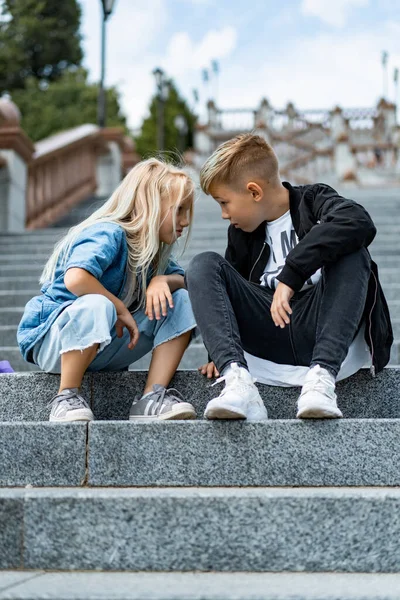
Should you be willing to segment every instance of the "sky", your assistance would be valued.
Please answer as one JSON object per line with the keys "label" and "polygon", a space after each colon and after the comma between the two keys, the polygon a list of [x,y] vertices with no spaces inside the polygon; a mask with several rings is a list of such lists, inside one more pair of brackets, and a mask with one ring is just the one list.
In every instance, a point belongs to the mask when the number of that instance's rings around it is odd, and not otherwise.
{"label": "sky", "polygon": [[[381,60],[382,51],[387,51],[389,56],[387,66],[388,98],[395,101],[394,68],[400,68],[400,1],[394,0],[116,0],[114,10],[107,24],[107,52],[106,85],[116,85],[120,93],[122,108],[128,119],[128,125],[135,131],[147,114],[150,98],[155,93],[154,68],[161,67],[175,82],[180,92],[202,117],[207,99],[213,98],[220,108],[256,108],[264,96],[276,108],[284,108],[290,100],[299,108],[370,107],[383,95],[384,78]],[[100,33],[102,8],[100,0],[80,0],[83,12],[82,31],[85,56],[84,64],[92,81],[98,81],[100,74]],[[211,60],[218,60],[220,73],[216,77],[211,70]],[[209,84],[204,84],[201,71],[206,68],[211,72]],[[192,89],[198,89],[200,101],[195,105]]]}

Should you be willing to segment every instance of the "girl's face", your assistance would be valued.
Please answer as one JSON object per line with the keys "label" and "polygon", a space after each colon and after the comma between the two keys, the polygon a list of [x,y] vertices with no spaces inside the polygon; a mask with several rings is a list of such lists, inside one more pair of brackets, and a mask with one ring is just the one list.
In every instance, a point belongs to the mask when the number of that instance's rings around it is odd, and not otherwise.
{"label": "girl's face", "polygon": [[[192,203],[192,198],[187,198],[182,200],[178,207],[173,203],[165,203],[162,208],[161,215],[161,223],[159,231],[159,238],[160,242],[170,245],[174,243],[182,235],[184,228],[188,227],[190,223],[190,210]],[[174,213],[176,211],[176,228],[174,231]]]}

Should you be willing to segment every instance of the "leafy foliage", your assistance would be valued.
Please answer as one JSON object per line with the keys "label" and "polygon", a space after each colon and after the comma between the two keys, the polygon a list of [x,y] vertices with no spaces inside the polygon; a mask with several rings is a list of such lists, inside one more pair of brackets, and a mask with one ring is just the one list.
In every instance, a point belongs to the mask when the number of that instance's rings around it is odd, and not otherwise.
{"label": "leafy foliage", "polygon": [[51,82],[57,79],[72,66],[80,66],[83,56],[79,31],[81,15],[81,9],[78,0],[0,0],[2,18],[0,22],[0,93],[24,87],[27,78],[32,77],[42,81]]}
{"label": "leafy foliage", "polygon": [[[186,102],[180,95],[174,83],[169,80],[168,97],[163,101],[164,107],[165,151],[170,152],[183,151],[193,146],[193,135],[197,117],[190,109]],[[140,134],[136,139],[136,146],[137,150],[144,158],[157,153],[157,121],[158,99],[156,94],[151,100],[149,111],[149,116],[143,120]],[[181,139],[179,131],[175,124],[175,118],[179,115],[185,116],[188,127],[188,133]]]}
{"label": "leafy foliage", "polygon": [[[97,123],[97,106],[98,84],[88,84],[86,71],[82,68],[72,72],[66,72],[56,81],[44,87],[33,77],[27,80],[25,89],[12,92],[12,99],[19,108],[22,115],[22,127],[33,141],[37,141],[52,134],[86,123]],[[107,93],[107,126],[119,126],[126,127],[126,119],[120,112],[118,92],[115,88],[108,88]]]}

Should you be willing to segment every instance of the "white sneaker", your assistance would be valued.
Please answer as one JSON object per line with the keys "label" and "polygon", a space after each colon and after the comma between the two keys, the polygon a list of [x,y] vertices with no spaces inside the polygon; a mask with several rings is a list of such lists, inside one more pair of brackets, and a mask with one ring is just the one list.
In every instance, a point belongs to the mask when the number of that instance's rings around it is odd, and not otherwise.
{"label": "white sneaker", "polygon": [[339,418],[344,416],[337,406],[337,397],[335,393],[335,379],[328,371],[316,364],[307,374],[305,380],[297,405],[298,409],[297,418]]}
{"label": "white sneaker", "polygon": [[213,385],[225,381],[225,387],[217,398],[212,399],[207,405],[204,415],[207,419],[246,419],[250,421],[256,421],[268,419],[268,414],[258,390],[254,384],[255,380],[245,368],[241,367],[236,363],[232,363],[224,376],[219,378]]}

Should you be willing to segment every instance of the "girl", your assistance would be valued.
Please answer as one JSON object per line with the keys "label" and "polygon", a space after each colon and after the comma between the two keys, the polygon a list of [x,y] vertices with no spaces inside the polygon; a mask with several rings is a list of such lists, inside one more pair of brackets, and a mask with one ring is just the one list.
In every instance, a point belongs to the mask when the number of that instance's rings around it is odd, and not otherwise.
{"label": "girl", "polygon": [[95,417],[79,391],[85,371],[115,371],[124,369],[153,349],[153,354],[143,397],[133,400],[129,419],[190,419],[196,416],[193,406],[179,398],[166,388],[178,366],[196,325],[184,283],[184,270],[170,258],[172,246],[192,220],[194,188],[191,180],[182,170],[152,158],[135,166],[105,204],[80,224],[70,229],[68,233],[56,246],[41,275],[41,294],[27,303],[17,334],[20,350],[26,361],[35,363],[46,372],[61,373],[60,389],[51,401],[50,421],[90,421]]}

